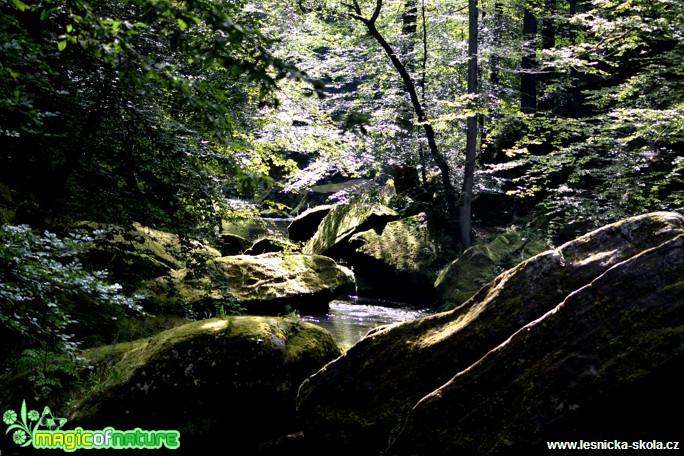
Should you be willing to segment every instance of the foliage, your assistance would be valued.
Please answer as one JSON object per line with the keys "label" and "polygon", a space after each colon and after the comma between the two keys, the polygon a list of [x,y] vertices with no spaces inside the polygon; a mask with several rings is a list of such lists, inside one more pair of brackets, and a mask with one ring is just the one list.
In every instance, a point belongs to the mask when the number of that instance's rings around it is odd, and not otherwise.
{"label": "foliage", "polygon": [[492,167],[493,175],[513,177],[509,192],[536,201],[552,236],[568,238],[581,232],[630,215],[656,210],[678,210],[684,201],[684,181],[681,173],[684,141],[684,35],[684,11],[678,2],[633,0],[627,1],[595,0],[586,4],[584,11],[559,17],[556,24],[560,31],[566,30],[565,36],[559,34],[555,47],[544,49],[542,66],[547,75],[543,86],[559,100],[574,98],[575,109],[554,107],[532,115],[523,115],[513,112],[504,124],[523,126],[517,140],[507,146],[509,157]]}
{"label": "foliage", "polygon": [[[117,320],[138,312],[139,308],[134,298],[122,296],[119,285],[106,283],[106,273],[102,271],[86,271],[77,258],[93,239],[85,236],[75,235],[61,237],[49,232],[38,235],[25,226],[3,225],[0,229],[0,323],[3,352],[1,369],[5,371],[20,362],[24,368],[40,368],[32,373],[34,386],[44,394],[57,384],[56,373],[74,373],[69,364],[77,358],[77,351],[80,345],[99,341],[115,327]],[[52,360],[68,358],[60,364],[53,364]]]}
{"label": "foliage", "polygon": [[[252,127],[250,116],[258,104],[278,104],[274,92],[276,81],[288,77],[301,81],[303,91],[316,92],[315,82],[267,49],[271,41],[253,27],[255,21],[236,4],[210,1],[195,1],[183,4],[165,0],[122,2],[115,0],[92,2],[64,0],[29,2],[3,0],[0,4],[0,55],[3,63],[0,69],[0,180],[15,190],[24,209],[17,212],[17,219],[31,222],[51,217],[121,222],[135,220],[151,225],[195,230],[215,226],[219,218],[234,215],[223,194],[242,164],[238,154],[250,150],[249,135],[241,134]],[[99,205],[90,204],[97,197]]]}

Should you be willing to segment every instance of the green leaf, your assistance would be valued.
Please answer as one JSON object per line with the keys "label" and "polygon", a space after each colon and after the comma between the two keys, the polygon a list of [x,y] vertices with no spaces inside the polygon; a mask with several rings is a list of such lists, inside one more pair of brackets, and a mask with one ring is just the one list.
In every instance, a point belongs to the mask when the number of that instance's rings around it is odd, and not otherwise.
{"label": "green leaf", "polygon": [[58,49],[60,52],[64,50],[65,49],[67,45],[67,41],[65,40],[58,42]]}
{"label": "green leaf", "polygon": [[43,10],[42,10],[40,18],[41,21],[45,21],[49,16],[50,15],[50,11],[49,9],[45,9]]}
{"label": "green leaf", "polygon": [[23,12],[29,9],[29,6],[19,0],[13,0],[13,2],[18,9]]}
{"label": "green leaf", "polygon": [[20,413],[22,422],[26,425],[27,419],[27,409],[26,402],[27,401],[23,400],[21,409]]}
{"label": "green leaf", "polygon": [[177,22],[181,30],[185,30],[187,28],[187,24],[183,19],[179,18],[177,18]]}
{"label": "green leaf", "polygon": [[68,24],[66,27],[66,31],[69,33],[71,33],[73,30],[73,26],[72,24]]}

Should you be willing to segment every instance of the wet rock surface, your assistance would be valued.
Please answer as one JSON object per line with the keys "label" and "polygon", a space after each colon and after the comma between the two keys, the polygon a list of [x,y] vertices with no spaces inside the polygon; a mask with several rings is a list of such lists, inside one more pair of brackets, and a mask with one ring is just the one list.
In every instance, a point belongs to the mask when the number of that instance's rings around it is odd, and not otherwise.
{"label": "wet rock surface", "polygon": [[337,453],[360,452],[367,454],[501,454],[513,451],[545,450],[544,441],[560,435],[582,438],[582,432],[602,438],[613,438],[611,431],[632,420],[631,429],[671,431],[673,421],[667,419],[653,420],[647,407],[637,406],[627,415],[624,411],[644,385],[662,400],[681,400],[679,384],[682,378],[684,345],[684,237],[684,218],[674,213],[653,213],[612,224],[534,257],[503,273],[469,300],[453,310],[372,332],[341,357],[304,382],[298,397],[298,411],[309,446],[339,449]]}

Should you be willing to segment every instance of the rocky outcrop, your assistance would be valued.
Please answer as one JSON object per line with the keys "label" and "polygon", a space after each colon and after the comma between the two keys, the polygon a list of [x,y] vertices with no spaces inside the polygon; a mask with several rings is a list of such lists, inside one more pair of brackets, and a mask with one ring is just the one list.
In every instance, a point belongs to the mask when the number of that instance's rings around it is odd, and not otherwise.
{"label": "rocky outcrop", "polygon": [[[537,452],[545,450],[545,441],[567,436],[578,439],[647,438],[676,432],[676,423],[658,411],[665,401],[681,406],[684,356],[684,218],[674,213],[654,213],[615,223],[536,256],[501,274],[464,304],[451,311],[371,332],[348,352],[304,382],[298,395],[298,410],[307,440],[315,448],[336,448],[338,453],[421,455],[430,454],[492,454]],[[646,401],[635,398],[645,393]]]}
{"label": "rocky outcrop", "polygon": [[198,263],[221,257],[220,251],[193,239],[181,239],[178,235],[143,226],[136,222],[127,227],[89,222],[81,222],[72,227],[75,231],[90,234],[96,233],[97,238],[96,247],[85,254],[83,262],[98,269],[107,269],[115,279],[126,287],[137,286],[144,280],[166,275],[175,270],[191,266]]}
{"label": "rocky outcrop", "polygon": [[254,242],[250,247],[250,248],[244,251],[244,255],[258,255],[266,253],[281,252],[291,252],[299,250],[298,246],[280,238],[270,237],[264,237]]}
{"label": "rocky outcrop", "polygon": [[352,272],[325,256],[282,253],[268,253],[260,255],[238,255],[218,258],[212,261],[203,274],[198,275],[187,269],[178,270],[165,277],[158,278],[146,284],[148,300],[161,309],[178,309],[184,306],[207,307],[211,302],[218,303],[228,301],[245,309],[248,313],[255,314],[276,315],[297,310],[305,314],[324,313],[328,308],[328,302],[338,295],[354,292],[354,277]]}
{"label": "rocky outcrop", "polygon": [[303,242],[307,241],[313,237],[322,221],[335,205],[321,205],[308,209],[294,218],[288,226],[288,236],[291,241],[296,242]]}
{"label": "rocky outcrop", "polygon": [[528,258],[548,249],[548,245],[543,241],[526,238],[520,231],[510,231],[498,235],[488,242],[477,244],[469,248],[455,260],[440,272],[434,284],[443,310],[449,310],[458,306],[470,298],[481,288],[501,273]]}
{"label": "rocky outcrop", "polygon": [[324,217],[315,234],[302,248],[303,253],[335,256],[335,247],[347,242],[350,237],[359,232],[383,225],[387,222],[398,219],[398,214],[390,208],[380,205],[369,205],[361,203],[352,203],[354,204],[336,206]]}
{"label": "rocky outcrop", "polygon": [[236,234],[228,233],[223,233],[218,236],[218,246],[222,256],[228,256],[241,254],[251,247],[253,243],[247,239]]}
{"label": "rocky outcrop", "polygon": [[328,302],[337,295],[352,292],[354,288],[354,276],[350,270],[339,265],[330,258],[318,255],[270,253],[262,255],[252,256],[245,255],[225,257],[216,260],[226,278],[230,288],[230,294],[251,313],[264,313],[271,314],[281,312],[286,308],[299,310],[303,313],[318,313],[327,309]]}
{"label": "rocky outcrop", "polygon": [[329,333],[314,325],[289,318],[241,316],[195,322],[166,331],[148,339],[90,350],[84,355],[95,367],[91,388],[81,392],[68,417],[71,425],[91,429],[101,429],[108,426],[120,429],[171,429],[180,431],[181,451],[190,454],[217,449],[217,445],[226,445],[233,454],[247,454],[259,448],[261,444],[298,431],[294,419],[294,404],[297,388],[304,379],[341,353]]}
{"label": "rocky outcrop", "polygon": [[376,292],[384,298],[394,299],[404,302],[418,302],[424,306],[429,306],[435,298],[434,282],[436,273],[437,257],[436,246],[429,229],[425,212],[418,215],[391,222],[377,228],[355,234],[348,240],[352,251],[347,254],[348,261],[353,265],[358,284],[360,295],[373,297]]}

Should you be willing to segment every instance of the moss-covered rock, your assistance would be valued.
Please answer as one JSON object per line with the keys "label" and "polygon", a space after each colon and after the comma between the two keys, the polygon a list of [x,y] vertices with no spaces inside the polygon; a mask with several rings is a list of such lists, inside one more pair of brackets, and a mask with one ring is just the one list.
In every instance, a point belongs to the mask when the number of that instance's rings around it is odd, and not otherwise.
{"label": "moss-covered rock", "polygon": [[[684,232],[684,217],[671,213],[653,213],[612,224],[534,257],[503,273],[456,309],[372,332],[335,361],[304,382],[298,396],[298,409],[308,441],[315,447],[340,449],[340,453],[380,454],[390,442],[397,442],[390,450],[397,454],[486,454],[514,447],[518,450],[543,447],[544,437],[572,432],[576,417],[591,418],[591,411],[602,410],[601,420],[592,421],[600,438],[610,438],[611,422],[624,424],[623,409],[602,408],[602,404],[628,404],[645,380],[665,396],[680,397],[684,325],[684,257],[681,246]],[[638,409],[633,427],[649,428],[654,417]],[[589,414],[576,415],[577,406]]]}
{"label": "moss-covered rock", "polygon": [[519,454],[544,451],[546,441],[583,439],[597,441],[608,439],[631,442],[639,439],[668,441],[681,432],[681,425],[674,422],[667,410],[680,410],[684,403],[681,387],[684,378],[684,234],[608,269],[589,284],[577,290],[540,318],[527,324],[481,359],[420,400],[410,413],[405,426],[388,455]]}
{"label": "moss-covered rock", "polygon": [[384,226],[355,234],[348,240],[354,250],[349,257],[359,284],[359,293],[365,296],[372,296],[375,292],[381,296],[409,301],[417,301],[424,305],[430,305],[434,299],[435,290],[433,284],[435,279],[437,259],[435,243],[429,230],[425,213],[388,223]]}
{"label": "moss-covered rock", "polygon": [[198,321],[166,331],[148,339],[90,350],[84,355],[97,367],[88,388],[80,393],[69,414],[71,424],[95,430],[107,426],[123,429],[174,429],[180,431],[181,448],[187,455],[214,448],[221,444],[228,445],[231,453],[245,454],[257,448],[260,443],[298,430],[294,420],[294,401],[298,386],[307,377],[341,353],[329,333],[314,325],[287,318],[242,316]]}
{"label": "moss-covered rock", "polygon": [[208,307],[208,303],[229,301],[242,307],[249,313],[256,314],[277,315],[296,309],[305,314],[326,312],[329,301],[339,294],[349,293],[354,290],[354,277],[352,272],[325,256],[281,253],[269,253],[260,255],[239,255],[217,258],[210,265],[211,275],[195,275],[188,269],[176,270],[166,276],[147,282],[145,289],[148,293],[148,300],[161,309],[177,309],[185,306]]}
{"label": "moss-covered rock", "polygon": [[382,205],[373,205],[362,203],[351,203],[353,204],[336,206],[324,217],[315,234],[304,246],[302,251],[307,254],[323,254],[334,256],[334,248],[347,240],[356,233],[380,226],[398,218],[398,214],[394,210]]}
{"label": "moss-covered rock", "polygon": [[321,222],[334,206],[335,205],[321,205],[310,208],[298,215],[292,221],[288,226],[288,236],[291,241],[296,242],[305,242],[312,238],[316,232]]}
{"label": "moss-covered rock", "polygon": [[218,246],[222,256],[238,255],[243,253],[252,246],[252,242],[245,238],[236,234],[228,233],[223,233],[218,236]]}
{"label": "moss-covered rock", "polygon": [[81,222],[71,228],[91,234],[97,230],[103,233],[96,249],[88,253],[85,262],[102,269],[107,269],[115,279],[127,287],[137,287],[142,280],[168,275],[174,270],[180,269],[221,256],[219,251],[196,240],[186,239],[182,241],[178,235],[143,226],[136,222],[129,227],[125,227],[89,222]]}
{"label": "moss-covered rock", "polygon": [[280,238],[272,237],[264,237],[254,242],[244,253],[246,255],[258,255],[266,253],[281,252],[289,252],[289,253],[300,250],[298,246],[290,242]]}
{"label": "moss-covered rock", "polygon": [[304,313],[317,313],[326,309],[330,300],[339,294],[350,292],[354,289],[354,276],[350,270],[339,265],[327,256],[279,253],[268,253],[263,255],[251,256],[245,255],[226,257],[215,260],[225,275],[230,287],[230,293],[250,312],[276,314],[282,312],[286,307],[299,310]]}
{"label": "moss-covered rock", "polygon": [[472,246],[439,273],[434,284],[443,310],[453,309],[470,298],[481,288],[492,280],[498,275],[516,264],[549,248],[545,242],[526,238],[520,231],[511,231],[498,235],[491,241]]}

